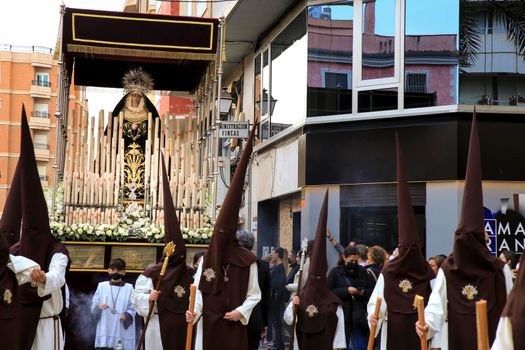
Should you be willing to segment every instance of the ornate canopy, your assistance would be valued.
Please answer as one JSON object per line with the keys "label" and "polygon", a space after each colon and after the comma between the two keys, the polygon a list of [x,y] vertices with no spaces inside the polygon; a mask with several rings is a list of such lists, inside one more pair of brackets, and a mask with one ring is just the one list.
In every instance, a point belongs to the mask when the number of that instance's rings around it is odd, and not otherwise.
{"label": "ornate canopy", "polygon": [[66,8],[63,21],[62,36],[62,51],[69,79],[75,66],[75,85],[107,87],[121,87],[124,74],[132,68],[141,67],[151,75],[157,90],[192,91],[196,88],[209,61],[216,60],[218,28],[219,21],[215,19],[114,12]]}

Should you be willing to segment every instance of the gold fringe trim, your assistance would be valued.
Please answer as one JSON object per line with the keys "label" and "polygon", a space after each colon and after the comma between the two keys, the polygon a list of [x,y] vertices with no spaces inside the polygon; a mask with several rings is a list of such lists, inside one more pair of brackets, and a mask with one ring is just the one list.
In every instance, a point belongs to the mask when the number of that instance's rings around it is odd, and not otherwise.
{"label": "gold fringe trim", "polygon": [[131,49],[107,47],[98,47],[85,45],[69,44],[68,43],[67,48],[69,52],[82,53],[93,55],[95,54],[102,55],[107,55],[126,56],[150,58],[173,59],[199,60],[206,61],[211,61],[216,59],[217,55],[215,54],[208,54],[185,52],[175,52],[152,50]]}

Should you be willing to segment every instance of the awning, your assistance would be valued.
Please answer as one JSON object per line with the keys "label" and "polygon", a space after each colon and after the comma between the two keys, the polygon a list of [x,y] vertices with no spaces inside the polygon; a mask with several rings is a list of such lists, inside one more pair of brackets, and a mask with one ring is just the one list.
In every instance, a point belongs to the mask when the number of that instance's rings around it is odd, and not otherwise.
{"label": "awning", "polygon": [[275,26],[286,14],[290,10],[296,6],[301,0],[238,0],[236,4],[229,13],[226,19],[226,62],[223,64],[224,76],[227,77],[250,51],[256,48],[257,42]]}
{"label": "awning", "polygon": [[90,10],[66,8],[64,19],[62,37],[62,50],[64,54],[67,71],[70,76],[75,63],[75,84],[84,86],[121,87],[123,75],[130,69],[140,66],[152,76],[156,90],[192,91],[196,88],[208,63],[216,58],[218,39],[218,19],[167,16]]}

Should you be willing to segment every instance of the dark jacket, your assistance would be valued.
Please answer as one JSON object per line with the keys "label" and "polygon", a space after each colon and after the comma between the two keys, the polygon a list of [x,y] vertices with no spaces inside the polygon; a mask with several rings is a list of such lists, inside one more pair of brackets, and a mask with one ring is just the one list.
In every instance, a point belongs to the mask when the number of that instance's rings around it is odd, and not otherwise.
{"label": "dark jacket", "polygon": [[249,330],[258,332],[263,330],[264,328],[268,326],[269,310],[269,306],[271,294],[270,271],[269,263],[261,259],[257,259],[258,271],[258,281],[261,292],[261,299],[259,303],[255,306],[252,312],[248,325]]}
{"label": "dark jacket", "polygon": [[[345,330],[347,341],[348,343],[351,332],[352,326],[352,317],[353,303],[355,302],[360,303],[362,307],[366,310],[368,300],[371,294],[370,283],[367,271],[361,266],[357,265],[357,273],[354,275],[350,275],[346,274],[344,265],[343,265],[333,267],[330,271],[327,278],[328,287],[336,296],[340,298],[343,303],[343,309],[345,320]],[[348,287],[354,287],[358,289],[363,289],[364,293],[363,296],[351,296],[348,291]]]}
{"label": "dark jacket", "polygon": [[[271,296],[272,304],[282,303],[284,304],[286,296],[286,287],[285,289],[286,281],[286,277],[283,262],[274,266],[270,269],[271,285]],[[275,304],[271,306],[276,306]]]}
{"label": "dark jacket", "polygon": [[380,265],[375,264],[371,264],[366,266],[365,267],[369,275],[370,284],[370,288],[372,291],[375,287],[378,278],[381,273],[382,268],[378,266]]}

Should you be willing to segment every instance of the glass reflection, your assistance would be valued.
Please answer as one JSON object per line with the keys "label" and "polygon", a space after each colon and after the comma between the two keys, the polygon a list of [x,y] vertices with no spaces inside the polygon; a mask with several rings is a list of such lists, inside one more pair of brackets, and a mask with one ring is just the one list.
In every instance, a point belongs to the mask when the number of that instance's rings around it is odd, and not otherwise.
{"label": "glass reflection", "polygon": [[262,98],[266,103],[268,108],[271,112],[270,124],[266,124],[262,126],[262,133],[266,135],[272,136],[282,131],[291,126],[303,121],[306,115],[306,104],[307,58],[306,13],[303,12],[280,34],[271,42],[271,89],[263,90]]}
{"label": "glass reflection", "polygon": [[275,135],[289,127],[304,120],[306,113],[306,86],[307,54],[306,25],[306,13],[302,13],[279,35],[272,41],[271,45],[255,58],[255,97],[255,115],[260,121],[260,131],[259,135],[263,140]]}
{"label": "glass reflection", "polygon": [[[510,15],[519,16],[524,12],[515,10],[522,9],[523,4],[519,2],[510,2],[482,7],[466,2],[461,2],[461,20],[462,28],[469,28],[469,32],[463,29],[461,33],[461,41],[467,49],[462,51],[468,62],[463,62],[460,78],[460,103],[465,104],[497,105],[504,106],[525,106],[525,47],[519,47],[512,41],[508,39],[507,29],[496,13],[499,12],[503,18]],[[473,37],[477,37],[479,44],[479,48],[469,50]],[[514,20],[523,22],[525,18],[522,14],[520,18],[514,18]],[[499,11],[493,11],[491,6],[500,6]],[[474,32],[478,34],[469,36],[465,34]]]}
{"label": "glass reflection", "polygon": [[396,44],[395,31],[396,33],[396,0],[374,0],[363,3],[363,10],[362,47],[362,80],[394,77],[394,60]]}
{"label": "glass reflection", "polygon": [[347,1],[343,4],[337,4],[309,6],[307,10],[308,44],[308,73],[307,116],[310,117],[352,113],[352,65],[353,23],[354,9],[352,1]]}
{"label": "glass reflection", "polygon": [[457,48],[458,44],[459,0],[406,0],[405,53],[405,108],[413,108],[455,104],[457,100],[458,60]]}
{"label": "glass reflection", "polygon": [[359,91],[358,96],[358,111],[359,113],[389,110],[394,110],[398,108],[398,88],[392,88],[390,89],[383,89],[375,90]]}

